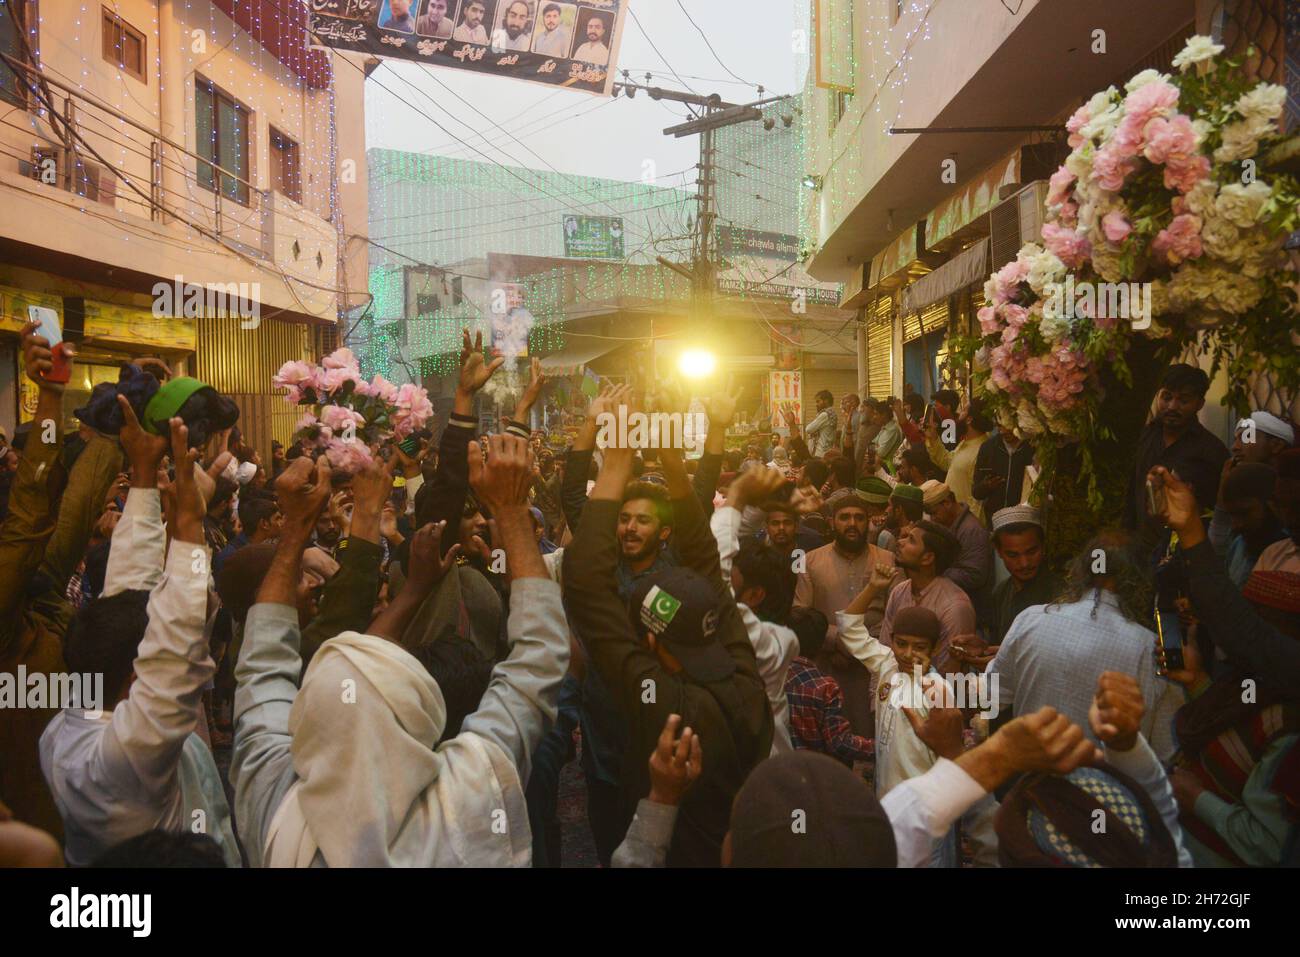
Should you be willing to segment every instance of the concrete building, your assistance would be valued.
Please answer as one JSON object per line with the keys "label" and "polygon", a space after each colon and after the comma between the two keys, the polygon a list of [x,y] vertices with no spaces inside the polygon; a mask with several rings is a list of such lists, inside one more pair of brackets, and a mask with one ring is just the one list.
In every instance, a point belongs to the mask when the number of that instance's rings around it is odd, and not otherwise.
{"label": "concrete building", "polygon": [[272,436],[287,440],[295,415],[270,390],[270,376],[285,359],[307,357],[334,346],[339,311],[365,301],[365,245],[341,257],[345,210],[357,191],[364,210],[364,153],[359,136],[362,66],[306,45],[306,7],[263,0],[249,3],[122,0],[89,6],[67,0],[5,3],[0,20],[0,91],[6,111],[0,127],[0,185],[5,213],[0,219],[0,423],[10,430],[30,415],[31,396],[24,390],[15,335],[33,305],[56,309],[69,340],[79,340],[78,375],[70,387],[69,410],[98,382],[116,378],[120,362],[153,353],[236,398],[246,435],[267,457]]}
{"label": "concrete building", "polygon": [[[1161,2],[1029,0],[1015,6],[896,0],[826,0],[814,6],[804,116],[810,201],[804,204],[803,234],[810,248],[809,273],[845,284],[841,306],[858,310],[859,381],[873,396],[900,395],[907,386],[927,396],[943,382],[964,381],[967,371],[946,362],[946,338],[970,330],[985,279],[1039,233],[1046,180],[1068,153],[1061,130],[1067,117],[1093,93],[1149,67],[1166,69],[1191,33],[1213,34],[1237,54],[1253,43],[1260,51],[1249,67],[1262,78],[1286,84],[1287,43],[1284,0],[1165,0]],[[890,129],[955,128],[971,132],[890,133]]]}

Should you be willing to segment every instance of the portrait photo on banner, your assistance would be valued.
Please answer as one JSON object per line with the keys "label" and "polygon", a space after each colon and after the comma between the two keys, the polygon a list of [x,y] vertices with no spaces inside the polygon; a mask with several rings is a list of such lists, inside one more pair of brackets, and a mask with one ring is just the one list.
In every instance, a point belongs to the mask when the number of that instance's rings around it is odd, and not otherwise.
{"label": "portrait photo on banner", "polygon": [[487,46],[489,42],[489,30],[490,18],[494,5],[486,0],[461,0],[460,13],[451,37],[454,41],[474,43]]}
{"label": "portrait photo on banner", "polygon": [[491,39],[491,48],[495,53],[527,52],[531,45],[531,33],[534,22],[536,0],[500,0],[497,7]]}
{"label": "portrait photo on banner", "polygon": [[377,11],[377,26],[381,29],[400,33],[411,34],[415,32],[416,21],[414,7],[416,0],[382,0]]}
{"label": "portrait photo on banner", "polygon": [[610,56],[610,45],[613,28],[613,13],[583,7],[578,10],[576,35],[581,42],[570,59],[599,66],[607,66]]}
{"label": "portrait photo on banner", "polygon": [[533,33],[532,44],[533,52],[554,58],[569,58],[573,44],[574,30],[577,19],[577,8],[575,4],[554,2],[554,0],[541,0],[540,11]]}
{"label": "portrait photo on banner", "polygon": [[448,39],[452,36],[459,0],[423,0],[423,5],[415,23],[415,31],[417,35],[441,39]]}

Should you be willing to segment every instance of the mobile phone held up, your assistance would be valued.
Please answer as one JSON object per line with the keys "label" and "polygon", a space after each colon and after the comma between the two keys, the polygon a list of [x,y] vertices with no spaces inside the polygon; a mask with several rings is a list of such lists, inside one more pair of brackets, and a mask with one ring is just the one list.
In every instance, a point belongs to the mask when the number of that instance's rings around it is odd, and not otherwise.
{"label": "mobile phone held up", "polygon": [[50,345],[52,356],[52,369],[41,374],[46,381],[54,383],[68,383],[71,375],[71,363],[62,336],[58,313],[54,310],[46,307],[28,306],[29,320],[38,323],[36,334],[44,338]]}
{"label": "mobile phone held up", "polygon": [[1183,636],[1181,630],[1181,622],[1175,613],[1163,613],[1157,606],[1155,613],[1157,644],[1157,652],[1163,652],[1164,666],[1160,668],[1160,659],[1157,654],[1157,669],[1159,674],[1166,674],[1170,671],[1184,670]]}
{"label": "mobile phone held up", "polygon": [[1163,482],[1158,483],[1148,478],[1145,485],[1147,510],[1149,515],[1153,517],[1160,517],[1165,510],[1166,500],[1166,494]]}

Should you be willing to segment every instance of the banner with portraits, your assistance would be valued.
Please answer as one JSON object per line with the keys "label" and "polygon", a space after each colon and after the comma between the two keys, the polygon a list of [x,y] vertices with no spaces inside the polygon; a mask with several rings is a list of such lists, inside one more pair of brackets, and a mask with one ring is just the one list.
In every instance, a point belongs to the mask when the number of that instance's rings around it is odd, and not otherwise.
{"label": "banner with portraits", "polygon": [[310,0],[313,42],[337,49],[397,58],[610,95],[628,0],[395,0]]}

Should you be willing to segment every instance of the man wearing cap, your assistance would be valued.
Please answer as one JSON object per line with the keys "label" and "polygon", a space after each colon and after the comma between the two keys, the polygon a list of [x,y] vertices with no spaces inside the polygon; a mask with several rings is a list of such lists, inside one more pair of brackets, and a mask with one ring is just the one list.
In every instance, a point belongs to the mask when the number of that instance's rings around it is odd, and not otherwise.
{"label": "man wearing cap", "polygon": [[921,488],[905,483],[898,483],[890,491],[883,527],[879,536],[880,546],[896,553],[898,540],[907,527],[924,518],[924,497]]}
{"label": "man wearing cap", "polygon": [[[844,489],[831,499],[834,541],[807,554],[805,569],[799,573],[794,602],[796,606],[818,609],[832,623],[837,613],[847,606],[869,581],[876,565],[893,568],[896,561],[891,553],[869,543],[870,516],[867,503],[858,490]],[[838,681],[844,693],[846,714],[855,733],[866,736],[871,734],[870,676],[862,666],[841,648],[836,627],[831,624],[827,640],[817,664]],[[885,610],[883,594],[865,613],[864,622],[869,631],[877,634]]]}
{"label": "man wearing cap", "polygon": [[885,531],[885,525],[892,488],[884,479],[874,476],[857,479],[856,487],[861,498],[865,502],[870,521],[869,543],[892,552],[893,536]]}
{"label": "man wearing cap", "polygon": [[945,527],[927,519],[909,525],[900,538],[896,563],[908,579],[889,588],[884,617],[881,622],[879,640],[890,648],[897,617],[905,608],[919,606],[933,611],[940,621],[940,640],[931,658],[935,668],[945,674],[960,671],[960,663],[950,649],[955,639],[959,645],[976,631],[976,614],[970,599],[958,585],[942,575],[951,564],[960,548],[957,538]]}
{"label": "man wearing cap", "polygon": [[772,710],[744,624],[720,570],[719,552],[678,450],[663,450],[662,458],[675,518],[674,540],[682,566],[647,575],[635,584],[626,605],[618,594],[618,514],[633,467],[632,449],[610,447],[570,547],[566,549],[562,573],[565,604],[574,630],[628,722],[628,743],[621,773],[627,820],[651,788],[646,763],[670,714],[676,714],[698,735],[708,755],[701,778],[683,801],[668,857],[669,866],[717,866],[733,797],[754,765],[770,753],[773,730]]}
{"label": "man wearing cap", "polygon": [[1018,505],[999,510],[993,517],[993,543],[1010,577],[998,585],[992,592],[988,640],[991,645],[999,645],[1017,616],[1027,608],[1054,600],[1062,584],[1058,576],[1049,569],[1045,562],[1045,536],[1039,509],[1029,505]]}
{"label": "man wearing cap", "polygon": [[1250,418],[1239,423],[1236,430],[1231,454],[1234,461],[1255,462],[1275,466],[1277,455],[1295,445],[1295,429],[1290,423],[1266,411],[1259,410],[1251,413]]}
{"label": "man wearing cap", "polygon": [[1167,370],[1157,394],[1155,416],[1139,436],[1136,461],[1128,489],[1124,517],[1125,527],[1152,532],[1158,521],[1148,514],[1144,490],[1149,471],[1158,464],[1179,471],[1179,463],[1184,465],[1182,472],[1194,471],[1198,478],[1190,479],[1196,490],[1198,500],[1206,509],[1215,501],[1218,477],[1229,454],[1223,442],[1198,422],[1197,415],[1204,405],[1210,381],[1204,371],[1192,365],[1177,362]]}
{"label": "man wearing cap", "polygon": [[992,575],[992,558],[988,532],[965,505],[959,504],[951,490],[945,483],[932,480],[922,486],[924,508],[931,518],[950,530],[956,537],[960,545],[958,554],[952,565],[942,574],[964,589],[976,607],[982,607]]}

